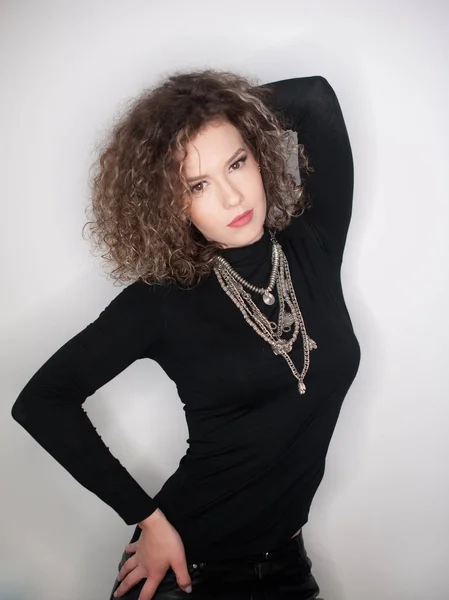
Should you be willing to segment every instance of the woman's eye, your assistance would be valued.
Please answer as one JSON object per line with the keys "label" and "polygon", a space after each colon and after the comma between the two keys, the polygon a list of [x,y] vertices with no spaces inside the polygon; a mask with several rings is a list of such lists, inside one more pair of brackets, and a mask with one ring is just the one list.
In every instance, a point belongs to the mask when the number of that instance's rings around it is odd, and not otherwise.
{"label": "woman's eye", "polygon": [[[235,167],[238,164],[237,169],[246,161],[247,157],[248,156],[242,156],[239,160],[231,165],[231,168]],[[236,169],[232,169],[235,170],[237,170]]]}
{"label": "woman's eye", "polygon": [[199,182],[190,188],[191,191],[194,192],[200,192],[204,189],[201,187],[200,188],[197,186],[202,186],[203,184],[203,182]]}
{"label": "woman's eye", "polygon": [[[247,155],[243,156],[237,161],[231,165],[231,169],[234,170],[238,170],[243,164],[247,159]],[[191,192],[194,193],[199,193],[203,191],[204,191],[203,183],[204,184],[205,183],[204,181],[196,184],[190,187]]]}

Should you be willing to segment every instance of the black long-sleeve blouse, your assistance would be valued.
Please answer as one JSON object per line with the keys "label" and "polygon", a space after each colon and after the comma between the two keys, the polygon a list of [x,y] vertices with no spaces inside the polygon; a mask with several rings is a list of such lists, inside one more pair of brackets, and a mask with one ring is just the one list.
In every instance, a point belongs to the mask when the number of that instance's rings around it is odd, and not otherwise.
{"label": "black long-sleeve blouse", "polygon": [[[319,347],[311,352],[305,395],[299,395],[297,382],[283,356],[275,355],[268,344],[248,325],[230,298],[223,291],[213,273],[190,291],[174,285],[150,286],[138,280],[122,290],[93,322],[58,349],[29,380],[12,406],[12,417],[84,486],[115,510],[127,524],[136,524],[160,507],[182,537],[188,562],[232,558],[266,551],[289,538],[307,521],[311,502],[323,475],[327,451],[344,398],[359,368],[360,350],[343,297],[340,274],[343,253],[352,210],[353,162],[347,131],[337,97],[325,77],[313,76],[288,79],[269,84],[276,89],[272,108],[281,112],[305,149],[314,170],[305,180],[314,206],[277,235],[289,263],[293,284],[309,335]],[[84,400],[139,358],[156,360],[175,383],[185,412],[189,434],[187,452],[157,494],[152,497],[135,480],[104,443],[83,408]],[[222,254],[242,276],[258,286],[267,286],[271,267],[271,242],[267,229],[261,239],[246,247],[225,249]],[[303,365],[302,339],[299,334],[290,355],[300,373]],[[259,308],[275,321],[277,302],[271,308],[256,298]],[[132,539],[137,538],[141,530],[137,525]]]}

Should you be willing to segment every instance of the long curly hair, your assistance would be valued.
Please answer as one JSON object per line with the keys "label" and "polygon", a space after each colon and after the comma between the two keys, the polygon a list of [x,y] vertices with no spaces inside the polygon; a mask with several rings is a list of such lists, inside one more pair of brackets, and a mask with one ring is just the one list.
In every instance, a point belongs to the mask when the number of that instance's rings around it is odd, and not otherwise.
{"label": "long curly hair", "polygon": [[[117,120],[101,146],[91,172],[92,201],[86,210],[90,219],[82,228],[88,227],[93,249],[102,252],[101,256],[112,268],[109,274],[114,281],[123,282],[141,280],[149,284],[163,284],[170,282],[187,287],[193,286],[212,271],[220,247],[218,242],[207,241],[198,229],[185,217],[191,198],[191,191],[185,179],[184,166],[187,145],[204,126],[214,121],[226,119],[236,127],[260,166],[267,202],[266,226],[275,231],[283,230],[295,216],[299,216],[310,203],[302,180],[310,168],[302,145],[293,143],[289,134],[283,127],[282,116],[274,113],[268,105],[272,90],[236,73],[209,69],[190,72],[177,71],[143,92]],[[301,183],[296,182],[286,163],[293,149],[297,150]]]}

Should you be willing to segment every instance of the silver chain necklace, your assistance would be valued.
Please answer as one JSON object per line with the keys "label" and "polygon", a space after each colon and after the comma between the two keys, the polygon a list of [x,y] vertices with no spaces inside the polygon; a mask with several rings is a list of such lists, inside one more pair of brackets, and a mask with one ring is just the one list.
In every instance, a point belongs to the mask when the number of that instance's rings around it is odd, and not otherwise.
{"label": "silver chain necklace", "polygon": [[[284,253],[282,247],[276,239],[274,233],[269,231],[272,243],[272,267],[269,284],[266,288],[256,287],[248,282],[232,268],[230,264],[221,256],[217,256],[217,263],[214,270],[221,287],[241,311],[246,322],[266,341],[270,344],[275,355],[281,355],[287,362],[293,374],[299,380],[298,387],[300,394],[304,394],[306,390],[304,379],[310,365],[310,351],[317,348],[315,341],[308,336],[292,283],[288,263]],[[265,304],[274,305],[275,298],[272,292],[276,285],[279,299],[279,312],[278,323],[269,320],[259,309],[246,289],[262,295]],[[289,355],[297,338],[299,331],[301,331],[304,355],[304,364],[300,375]],[[290,339],[286,339],[281,336],[291,331],[293,324],[293,332]]]}
{"label": "silver chain necklace", "polygon": [[223,257],[219,256],[217,257],[223,268],[229,271],[238,282],[251,291],[263,295],[263,301],[268,305],[273,305],[275,301],[275,296],[271,293],[276,283],[276,279],[278,275],[279,260],[279,252],[278,245],[273,243],[272,252],[272,268],[268,286],[265,288],[256,287],[248,282],[235,271]]}

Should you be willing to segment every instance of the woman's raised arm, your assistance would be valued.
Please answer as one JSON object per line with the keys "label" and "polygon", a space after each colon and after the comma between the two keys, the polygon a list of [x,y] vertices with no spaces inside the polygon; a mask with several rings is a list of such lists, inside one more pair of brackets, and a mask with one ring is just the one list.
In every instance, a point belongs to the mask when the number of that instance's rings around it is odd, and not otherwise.
{"label": "woman's raised arm", "polygon": [[95,494],[117,512],[128,525],[136,524],[152,514],[157,508],[155,501],[148,495],[111,453],[96,430],[82,406],[88,397],[138,359],[151,356],[157,342],[161,320],[158,310],[159,305],[153,288],[142,282],[135,282],[122,290],[91,324],[68,341],[49,358],[31,378],[20,393],[11,410],[12,417],[80,483]]}
{"label": "woman's raised arm", "polygon": [[297,133],[299,143],[304,145],[305,152],[309,159],[309,165],[314,169],[305,179],[305,185],[309,192],[313,207],[296,220],[306,219],[315,229],[325,249],[341,262],[352,211],[354,172],[352,153],[348,134],[339,102],[333,88],[323,76],[308,76],[277,81],[260,86],[275,88],[271,108],[283,115],[286,126]]}

